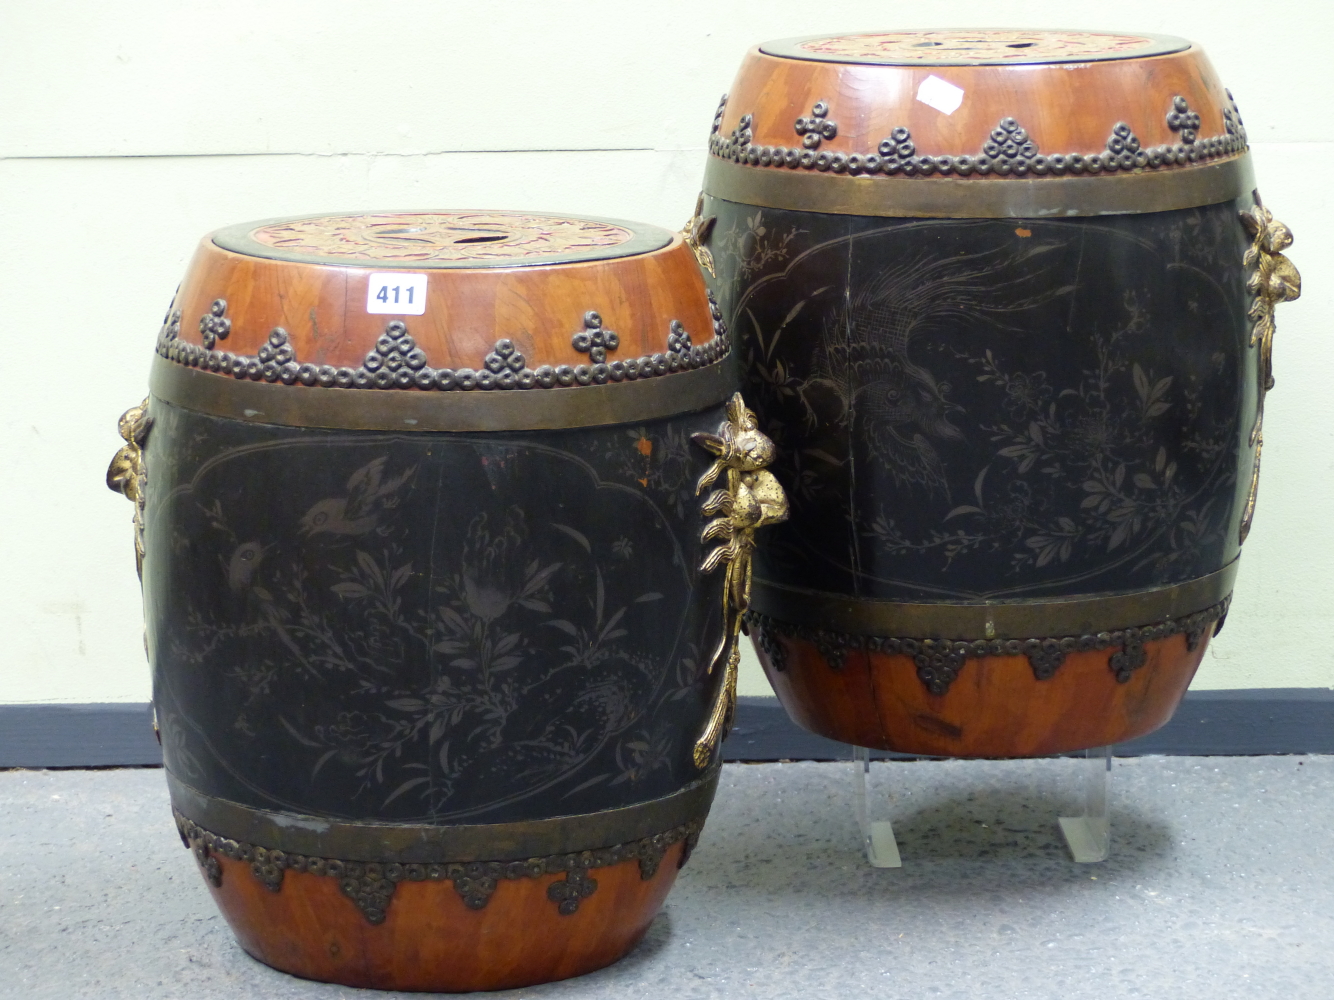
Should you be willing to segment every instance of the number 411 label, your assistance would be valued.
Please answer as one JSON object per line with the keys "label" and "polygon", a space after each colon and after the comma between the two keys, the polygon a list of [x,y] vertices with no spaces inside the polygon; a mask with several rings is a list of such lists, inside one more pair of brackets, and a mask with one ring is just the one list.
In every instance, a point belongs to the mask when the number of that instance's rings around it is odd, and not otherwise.
{"label": "number 411 label", "polygon": [[372,314],[423,315],[426,307],[427,275],[400,272],[392,273],[372,273],[369,278],[366,312]]}

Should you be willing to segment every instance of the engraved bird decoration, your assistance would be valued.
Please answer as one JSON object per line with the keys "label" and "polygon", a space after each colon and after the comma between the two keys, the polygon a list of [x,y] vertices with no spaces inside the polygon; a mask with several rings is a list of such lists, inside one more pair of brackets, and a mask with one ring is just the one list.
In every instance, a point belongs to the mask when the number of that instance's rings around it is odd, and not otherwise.
{"label": "engraved bird decoration", "polygon": [[701,510],[709,519],[700,535],[703,542],[723,541],[706,555],[699,570],[706,574],[726,566],[723,594],[723,634],[707,668],[712,676],[723,663],[723,677],[718,686],[709,719],[694,746],[693,757],[696,767],[706,768],[729,728],[735,709],[737,671],[740,657],[739,639],[751,592],[752,564],[756,529],[788,519],[788,502],[780,483],[766,468],[775,459],[775,444],[758,429],[755,414],[746,407],[740,393],[735,393],[726,406],[727,421],[720,425],[716,434],[698,433],[691,436],[694,442],[717,457],[698,482],[695,495],[699,496],[722,476],[725,481],[706,498]]}
{"label": "engraved bird decoration", "polygon": [[242,593],[250,587],[266,553],[275,546],[265,545],[258,541],[248,541],[237,546],[228,559],[223,562],[229,588],[234,593]]}
{"label": "engraved bird decoration", "polygon": [[119,419],[118,431],[126,443],[115,455],[108,469],[106,480],[109,488],[126,496],[135,506],[133,517],[137,573],[142,581],[144,553],[144,513],[146,497],[146,471],[143,452],[152,424],[152,418],[149,412],[149,401],[146,397],[141,404],[126,411]]}
{"label": "engraved bird decoration", "polygon": [[383,471],[388,456],[382,456],[355,471],[347,482],[347,496],[323,499],[311,506],[300,520],[299,530],[306,535],[326,533],[335,535],[354,536],[367,534],[378,527],[380,510],[397,505],[397,498],[392,495],[417,471],[414,465],[397,476],[385,480]]}
{"label": "engraved bird decoration", "polygon": [[937,448],[940,442],[960,440],[964,434],[950,419],[963,408],[949,400],[950,386],[938,380],[914,354],[915,344],[967,324],[1005,325],[1008,319],[1073,291],[1071,286],[1042,287],[1041,277],[1049,270],[1045,257],[1061,247],[1057,242],[1037,242],[1016,251],[1012,246],[955,257],[930,252],[885,264],[880,272],[826,329],[812,381],[833,391],[840,400],[844,419],[857,421],[856,435],[901,487],[950,498],[945,468]]}

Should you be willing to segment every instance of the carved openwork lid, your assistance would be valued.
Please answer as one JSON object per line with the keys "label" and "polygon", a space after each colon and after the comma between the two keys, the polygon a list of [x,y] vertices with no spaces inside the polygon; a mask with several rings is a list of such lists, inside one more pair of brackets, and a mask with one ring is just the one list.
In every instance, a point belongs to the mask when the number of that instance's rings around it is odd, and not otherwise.
{"label": "carved openwork lid", "polygon": [[263,221],[226,228],[202,240],[160,332],[153,392],[185,405],[248,419],[310,426],[466,430],[575,426],[645,419],[719,403],[734,387],[722,363],[731,346],[719,311],[707,292],[694,254],[680,236],[652,226],[609,219],[516,212],[425,211],[329,214]]}
{"label": "carved openwork lid", "polygon": [[1250,189],[1246,133],[1235,104],[1199,47],[1176,37],[1123,33],[986,29],[896,31],[816,36],[763,43],[749,52],[729,94],[721,103],[710,135],[706,192],[750,204],[846,214],[935,217],[1035,217],[1159,211],[1229,200]]}
{"label": "carved openwork lid", "polygon": [[796,37],[763,43],[758,47],[763,53],[787,58],[844,63],[921,66],[1013,65],[1041,63],[1064,63],[1147,57],[1182,51],[1190,47],[1189,40],[1171,36],[1067,30],[981,29],[947,29],[943,30],[907,30]]}
{"label": "carved openwork lid", "polygon": [[598,218],[487,211],[437,211],[433,212],[385,212],[317,215],[238,225],[221,230],[212,237],[219,247],[241,254],[295,262],[387,268],[458,268],[530,266],[612,259],[662,249],[671,243],[673,234],[654,226]]}

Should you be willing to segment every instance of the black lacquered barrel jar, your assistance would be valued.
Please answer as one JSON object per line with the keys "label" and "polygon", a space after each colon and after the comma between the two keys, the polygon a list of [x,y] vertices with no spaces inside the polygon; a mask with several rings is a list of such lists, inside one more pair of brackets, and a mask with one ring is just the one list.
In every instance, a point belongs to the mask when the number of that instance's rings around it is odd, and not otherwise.
{"label": "black lacquered barrel jar", "polygon": [[659,229],[616,221],[509,213],[434,212],[287,219],[226,229],[203,240],[159,336],[149,399],[121,420],[126,443],[108,478],[135,501],[156,711],[177,824],[244,948],[270,965],[313,978],[398,989],[494,989],[571,976],[614,961],[642,936],[699,834],[716,787],[718,748],[732,700],[738,607],[727,605],[725,581],[749,556],[743,544],[704,564],[720,543],[747,543],[749,523],[704,535],[726,503],[713,497],[741,473],[731,446],[747,417],[734,394],[729,337],[683,239]]}
{"label": "black lacquered barrel jar", "polygon": [[775,471],[792,500],[792,516],[758,553],[750,623],[768,677],[796,721],[851,744],[933,754],[1003,756],[1047,753],[1120,742],[1168,720],[1228,610],[1239,554],[1254,510],[1275,304],[1298,295],[1299,277],[1282,253],[1292,236],[1259,202],[1240,113],[1199,47],[1183,39],[1111,33],[956,30],[890,32],[780,40],[751,50],[713,123],[702,202],[691,230],[716,272],[714,290],[738,341],[747,398],[779,449]]}

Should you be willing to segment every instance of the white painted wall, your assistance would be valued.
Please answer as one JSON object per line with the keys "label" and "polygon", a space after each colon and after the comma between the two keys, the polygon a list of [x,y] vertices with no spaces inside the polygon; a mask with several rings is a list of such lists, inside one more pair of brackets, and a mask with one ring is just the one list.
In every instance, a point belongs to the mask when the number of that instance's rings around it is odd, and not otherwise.
{"label": "white painted wall", "polygon": [[[1305,298],[1281,309],[1275,359],[1278,383],[1267,404],[1264,478],[1232,615],[1200,672],[1196,687],[1334,686],[1334,611],[1327,567],[1334,566],[1334,353],[1327,330],[1334,311],[1334,213],[1326,165],[1334,160],[1334,9],[1324,0],[1293,0],[1262,15],[1240,0],[1122,0],[1113,7],[1089,0],[956,0],[947,7],[848,0],[835,6],[785,0],[680,0],[658,5],[611,0],[496,0],[468,4],[425,0],[119,0],[4,0],[0,5],[0,351],[9,373],[0,399],[0,567],[0,703],[148,700],[127,502],[103,486],[104,467],[119,444],[114,419],[143,395],[153,337],[197,238],[220,225],[268,216],[353,208],[514,207],[620,216],[677,228],[692,209],[713,110],[748,45],[763,39],[822,31],[984,24],[1102,28],[1187,35],[1203,43],[1244,111],[1266,200],[1298,235],[1292,256],[1305,275]],[[743,673],[742,693],[768,693],[753,660]]]}

